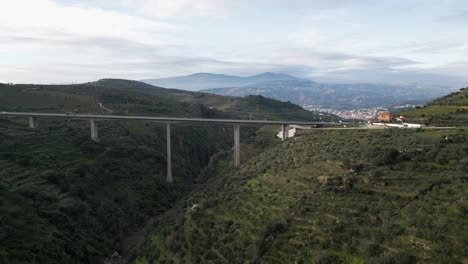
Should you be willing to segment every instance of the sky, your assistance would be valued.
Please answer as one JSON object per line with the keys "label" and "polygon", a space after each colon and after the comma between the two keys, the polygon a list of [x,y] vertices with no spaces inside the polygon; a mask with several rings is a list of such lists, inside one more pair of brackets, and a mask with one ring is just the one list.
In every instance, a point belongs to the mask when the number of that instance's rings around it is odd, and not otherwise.
{"label": "sky", "polygon": [[468,85],[468,0],[394,0],[390,1],[354,0],[177,0],[0,0],[0,82],[25,83],[76,83],[108,78],[140,79],[169,77],[204,72],[246,76],[266,72],[285,73],[324,82],[420,83],[431,84]]}

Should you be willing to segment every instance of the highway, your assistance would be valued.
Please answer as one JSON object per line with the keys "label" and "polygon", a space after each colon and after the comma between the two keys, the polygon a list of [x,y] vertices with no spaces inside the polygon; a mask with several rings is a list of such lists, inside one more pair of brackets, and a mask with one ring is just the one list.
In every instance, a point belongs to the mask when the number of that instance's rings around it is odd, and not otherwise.
{"label": "highway", "polygon": [[36,117],[45,117],[64,118],[83,119],[106,120],[144,120],[148,121],[171,122],[203,122],[235,124],[249,124],[272,125],[321,125],[345,125],[350,123],[322,122],[300,121],[284,120],[280,121],[272,120],[251,120],[229,119],[220,119],[198,118],[163,117],[145,116],[131,116],[109,115],[87,114],[63,113],[48,113],[26,112],[0,112],[0,116],[13,116]]}

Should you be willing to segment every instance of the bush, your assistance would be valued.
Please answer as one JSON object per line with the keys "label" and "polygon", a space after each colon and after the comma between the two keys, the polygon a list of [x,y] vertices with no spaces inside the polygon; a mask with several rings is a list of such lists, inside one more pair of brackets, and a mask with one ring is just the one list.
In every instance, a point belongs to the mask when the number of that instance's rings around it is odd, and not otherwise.
{"label": "bush", "polygon": [[375,151],[374,150],[373,157],[371,157],[373,163],[380,166],[391,165],[395,164],[397,161],[399,156],[399,152],[395,149],[391,148],[392,149],[386,149],[379,151]]}
{"label": "bush", "polygon": [[337,256],[332,254],[326,253],[319,253],[314,257],[313,262],[315,264],[336,264],[343,263],[343,261]]}
{"label": "bush", "polygon": [[270,235],[274,235],[276,234],[285,232],[287,229],[288,222],[284,219],[280,219],[269,223],[265,228],[262,233],[263,233],[263,237],[266,238],[270,236]]}

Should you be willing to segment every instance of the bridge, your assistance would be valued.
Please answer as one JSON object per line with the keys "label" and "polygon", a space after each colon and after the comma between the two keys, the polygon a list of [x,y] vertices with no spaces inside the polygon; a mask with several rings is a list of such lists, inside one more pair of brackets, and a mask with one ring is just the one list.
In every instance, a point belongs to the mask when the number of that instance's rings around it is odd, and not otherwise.
{"label": "bridge", "polygon": [[302,125],[306,126],[331,125],[343,125],[348,123],[323,122],[295,121],[255,120],[221,119],[197,118],[162,117],[144,116],[131,116],[109,115],[86,114],[66,113],[48,113],[26,112],[0,112],[0,116],[7,116],[26,117],[29,121],[29,127],[34,129],[38,127],[38,118],[55,118],[76,119],[87,120],[90,124],[90,136],[92,140],[97,142],[99,141],[98,132],[98,128],[96,120],[132,120],[153,121],[167,124],[166,125],[167,165],[167,171],[166,180],[169,184],[173,182],[172,172],[171,149],[171,124],[183,122],[202,123],[216,123],[233,124],[234,130],[234,167],[240,167],[240,125],[277,125],[281,126],[282,134],[282,140],[284,141],[288,138],[289,125]]}

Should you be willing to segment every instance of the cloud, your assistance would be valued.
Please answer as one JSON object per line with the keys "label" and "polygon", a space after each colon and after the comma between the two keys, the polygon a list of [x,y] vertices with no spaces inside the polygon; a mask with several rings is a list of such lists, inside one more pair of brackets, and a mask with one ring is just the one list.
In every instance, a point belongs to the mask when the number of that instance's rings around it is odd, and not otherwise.
{"label": "cloud", "polygon": [[202,72],[225,73],[244,75],[248,75],[260,72],[277,70],[282,65],[230,61],[199,57],[190,57],[162,56],[154,55],[145,61],[109,63],[49,63],[45,64],[11,65],[5,70],[0,71],[0,82],[28,83],[57,83],[59,79],[63,83],[72,83],[92,81],[103,78],[114,78],[141,79],[182,75],[191,74],[195,72]]}
{"label": "cloud", "polygon": [[232,1],[226,0],[119,0],[123,7],[132,9],[141,14],[152,17],[165,18],[200,16],[214,16],[216,17],[226,15],[229,7]]}
{"label": "cloud", "polygon": [[75,6],[66,6],[60,5],[50,0],[36,0],[32,1],[22,0],[1,0],[0,5],[0,31],[3,40],[0,44],[4,52],[8,50],[16,51],[23,46],[28,49],[40,48],[48,44],[57,44],[62,47],[69,44],[71,48],[78,48],[83,51],[77,44],[83,45],[81,47],[96,46],[99,41],[103,47],[115,48],[120,45],[114,42],[120,39],[123,45],[131,43],[155,47],[177,44],[166,32],[172,32],[184,29],[163,22],[131,16],[113,11],[104,10],[96,8],[86,8]]}
{"label": "cloud", "polygon": [[284,64],[293,67],[301,65],[309,69],[316,69],[307,75],[314,76],[329,74],[335,72],[339,72],[355,70],[378,69],[386,69],[391,70],[420,64],[420,62],[413,60],[396,56],[369,55],[371,50],[381,46],[379,42],[343,35],[338,38],[331,37],[314,28],[307,28],[288,34],[286,48],[278,48],[275,50],[266,51],[260,59],[263,61],[280,61]]}
{"label": "cloud", "polygon": [[127,15],[113,11],[99,9],[90,7],[86,8],[74,6],[67,6],[59,5],[50,0],[36,0],[32,1],[24,0],[2,0],[0,3],[0,23],[3,34],[5,31],[38,35],[47,31],[50,33],[65,33],[85,36],[89,35],[100,36],[115,36],[128,35],[138,37],[142,37],[138,32],[157,32],[163,30],[177,29],[173,25],[156,21]]}
{"label": "cloud", "polygon": [[393,47],[391,49],[412,53],[430,54],[439,53],[445,53],[450,50],[450,52],[458,52],[461,54],[467,54],[468,48],[468,43],[461,39],[441,39],[437,40],[422,42],[413,42],[405,45]]}
{"label": "cloud", "polygon": [[437,19],[436,17],[436,21],[443,22],[450,22],[460,24],[468,24],[468,7],[467,9],[463,9],[448,15],[438,17]]}
{"label": "cloud", "polygon": [[[286,3],[278,0],[236,1],[220,0],[133,0],[0,0],[0,82],[84,82],[107,77],[137,79],[167,77],[198,72],[208,72],[247,75],[268,71],[289,73],[303,77],[357,81],[396,81],[421,79],[434,80],[430,76],[461,79],[466,71],[468,47],[461,37],[451,38],[449,34],[443,40],[425,39],[406,45],[394,37],[382,38],[366,31],[359,25],[355,31],[349,23],[354,23],[353,9],[361,10],[370,0],[354,1],[349,0],[321,1],[292,0],[280,13],[277,23],[282,23],[283,12],[291,12],[297,20],[292,23],[261,25],[250,26],[261,19],[257,12],[273,13]],[[213,26],[201,20],[200,16],[217,17],[228,15],[221,23]],[[298,17],[297,10],[314,11],[313,19]],[[246,17],[246,8],[250,8],[255,17]],[[455,59],[461,62],[451,64],[437,65]],[[339,23],[329,28],[327,23],[332,23],[339,18]],[[238,5],[244,5],[240,10],[232,10]],[[439,61],[431,62],[435,53]],[[237,31],[247,32],[248,38]],[[232,13],[240,17],[230,17]],[[289,13],[285,17],[292,17]]]}

